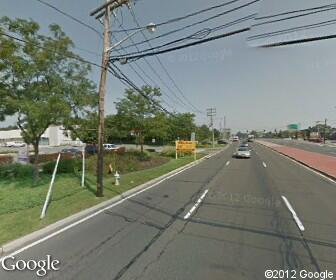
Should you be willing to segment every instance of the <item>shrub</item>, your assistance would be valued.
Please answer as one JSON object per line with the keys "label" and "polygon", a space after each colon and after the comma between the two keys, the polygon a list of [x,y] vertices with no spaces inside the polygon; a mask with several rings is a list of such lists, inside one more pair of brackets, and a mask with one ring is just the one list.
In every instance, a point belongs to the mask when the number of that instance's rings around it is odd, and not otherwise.
{"label": "shrub", "polygon": [[[52,153],[50,154],[40,154],[39,157],[39,161],[40,163],[49,162],[57,160],[58,154],[60,153]],[[69,159],[73,158],[73,155],[69,153],[63,153],[61,157],[63,159]],[[33,163],[34,161],[34,155],[30,155],[29,158],[30,162]]]}
{"label": "shrub", "polygon": [[4,155],[6,156],[0,156],[0,165],[6,164],[10,164],[13,163],[13,157],[9,155]]}
{"label": "shrub", "polygon": [[33,167],[32,165],[28,164],[26,165],[18,163],[13,163],[15,164],[0,165],[0,178],[21,178],[32,177],[34,168]]}
{"label": "shrub", "polygon": [[138,150],[131,150],[129,151],[128,151],[126,155],[129,157],[134,157],[140,161],[149,161],[151,157],[148,152],[142,152]]}
{"label": "shrub", "polygon": [[171,147],[165,147],[160,153],[161,156],[170,157],[175,158],[176,154],[175,148]]}
{"label": "shrub", "polygon": [[[57,171],[57,173],[73,173],[75,170],[80,168],[80,162],[74,159],[61,159],[58,166]],[[45,163],[42,168],[44,174],[52,174],[54,170],[56,162],[57,161],[52,161]]]}

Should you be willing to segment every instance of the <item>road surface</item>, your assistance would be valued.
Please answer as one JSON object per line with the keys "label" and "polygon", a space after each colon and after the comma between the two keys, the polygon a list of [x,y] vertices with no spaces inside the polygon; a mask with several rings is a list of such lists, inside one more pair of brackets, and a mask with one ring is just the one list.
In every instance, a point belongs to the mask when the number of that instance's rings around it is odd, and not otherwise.
{"label": "road surface", "polygon": [[273,143],[287,146],[302,149],[311,152],[315,152],[327,155],[336,157],[336,144],[332,143],[326,144],[327,145],[300,140],[295,140],[275,139],[264,139],[266,140]]}
{"label": "road surface", "polygon": [[[231,157],[235,147],[231,145],[228,149],[192,168],[98,215],[91,219],[37,245],[17,255],[17,259],[29,259],[42,260],[47,254],[61,261],[60,271],[48,274],[44,279],[107,279],[111,280],[124,279],[191,279],[195,280],[214,279],[266,279],[264,275],[266,270],[294,270],[299,274],[301,270],[312,271],[322,271],[327,270],[336,273],[336,185],[322,177],[262,146],[254,143],[251,159],[235,159]],[[0,279],[38,279],[32,272],[6,272],[0,270]]]}

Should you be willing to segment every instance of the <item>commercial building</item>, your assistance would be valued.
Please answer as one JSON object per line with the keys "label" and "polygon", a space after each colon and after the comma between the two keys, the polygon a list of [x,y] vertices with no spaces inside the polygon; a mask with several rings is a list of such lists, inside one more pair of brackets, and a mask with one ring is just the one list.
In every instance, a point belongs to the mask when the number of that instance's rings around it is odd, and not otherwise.
{"label": "commercial building", "polygon": [[[69,132],[65,130],[62,126],[50,126],[41,137],[40,145],[58,146],[65,145],[78,145],[82,144],[80,140],[72,140]],[[19,129],[14,129],[16,130],[0,131],[0,145],[6,145],[6,143],[10,142],[23,143],[24,141],[22,136],[21,135],[21,130]]]}

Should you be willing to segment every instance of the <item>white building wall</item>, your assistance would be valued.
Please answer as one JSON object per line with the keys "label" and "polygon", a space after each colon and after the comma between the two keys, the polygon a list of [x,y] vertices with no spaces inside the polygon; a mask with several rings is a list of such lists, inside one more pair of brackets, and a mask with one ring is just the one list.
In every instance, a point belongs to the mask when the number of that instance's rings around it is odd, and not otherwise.
{"label": "white building wall", "polygon": [[[70,133],[68,133],[69,137],[65,135],[66,132],[62,126],[50,126],[45,132],[42,136],[42,138],[47,139],[48,139],[49,143],[50,146],[71,145],[81,145],[82,143],[81,141],[77,140],[73,141],[70,136]],[[23,142],[23,139],[21,135],[21,129],[16,129],[18,130],[0,131],[0,143],[13,142]]]}

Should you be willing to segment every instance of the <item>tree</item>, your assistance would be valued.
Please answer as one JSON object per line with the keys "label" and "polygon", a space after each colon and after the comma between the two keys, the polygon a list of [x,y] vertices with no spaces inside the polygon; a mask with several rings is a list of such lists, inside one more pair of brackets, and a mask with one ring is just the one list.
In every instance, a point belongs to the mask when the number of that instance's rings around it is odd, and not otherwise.
{"label": "tree", "polygon": [[[129,132],[133,131],[137,137],[137,141],[141,147],[141,153],[143,150],[144,138],[148,135],[149,131],[150,120],[154,118],[159,112],[157,105],[161,104],[158,99],[161,95],[159,88],[154,88],[147,86],[141,88],[143,96],[133,89],[126,89],[125,92],[124,97],[117,102],[115,102],[116,106],[117,112],[116,118],[118,119],[120,129]],[[147,95],[147,98],[143,97]]]}
{"label": "tree", "polygon": [[195,115],[191,113],[180,113],[169,117],[170,129],[170,139],[173,140],[179,139],[182,140],[190,140],[191,134],[191,133],[196,131],[196,127],[194,119]]}
{"label": "tree", "polygon": [[107,115],[105,119],[105,140],[110,143],[115,143],[113,142],[119,141],[121,144],[121,141],[129,136],[129,131],[122,124],[122,119],[120,119],[118,115]]}
{"label": "tree", "polygon": [[21,129],[24,141],[28,144],[32,144],[34,148],[34,161],[35,169],[34,176],[35,182],[39,177],[38,168],[39,143],[41,136],[50,125],[59,125],[67,122],[71,119],[78,119],[93,106],[95,106],[97,97],[94,84],[86,78],[90,70],[89,66],[81,62],[80,57],[71,52],[73,44],[70,38],[55,24],[48,26],[52,37],[39,35],[39,24],[31,20],[18,19],[12,20],[4,16],[0,21],[0,31],[13,34],[23,41],[18,41],[0,33],[0,96],[2,101],[0,107],[0,117],[2,118],[6,115],[17,115],[17,126]]}
{"label": "tree", "polygon": [[170,126],[169,119],[165,113],[161,112],[159,112],[153,117],[147,120],[148,124],[148,130],[147,137],[151,142],[151,139],[161,140],[161,142],[165,142],[164,141],[169,139]]}
{"label": "tree", "polygon": [[196,139],[201,142],[205,140],[207,140],[211,138],[211,132],[208,126],[204,124],[202,125],[197,127],[196,132]]}
{"label": "tree", "polygon": [[84,143],[97,143],[98,133],[97,134],[98,120],[98,115],[96,111],[92,111],[94,112],[88,112],[84,115],[86,116],[69,118],[66,122],[65,124],[65,128],[71,132],[71,138],[74,139],[79,139]]}

